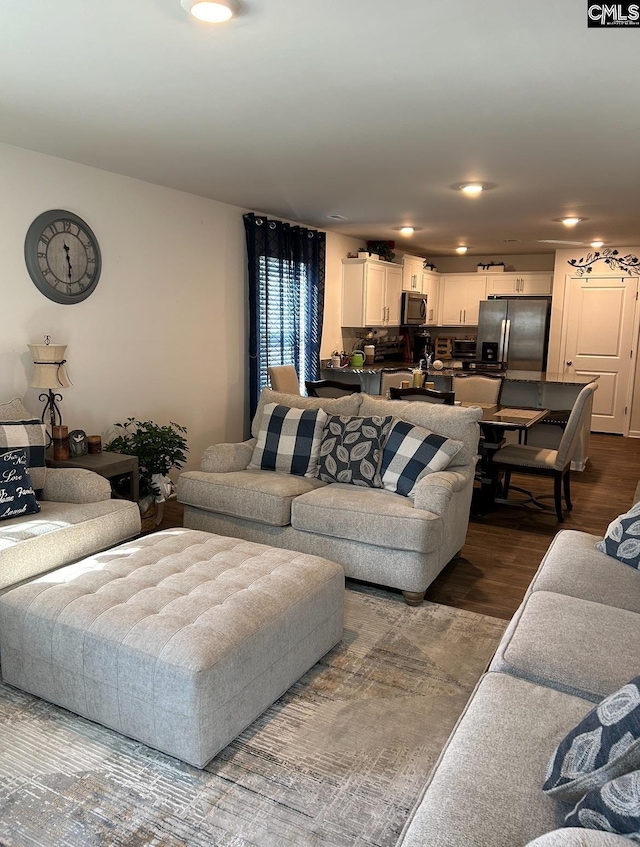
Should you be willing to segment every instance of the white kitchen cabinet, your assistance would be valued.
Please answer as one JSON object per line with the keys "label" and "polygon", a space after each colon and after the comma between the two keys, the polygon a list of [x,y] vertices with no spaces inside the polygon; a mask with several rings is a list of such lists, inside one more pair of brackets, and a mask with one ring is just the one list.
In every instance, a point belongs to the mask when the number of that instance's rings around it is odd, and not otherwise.
{"label": "white kitchen cabinet", "polygon": [[423,271],[422,278],[422,293],[427,297],[427,311],[425,325],[438,325],[439,315],[439,303],[440,275],[436,273],[428,271]]}
{"label": "white kitchen cabinet", "polygon": [[488,276],[486,295],[549,295],[552,291],[553,274],[549,272],[538,272],[516,273],[509,272]]}
{"label": "white kitchen cabinet", "polygon": [[400,304],[402,288],[402,265],[375,260],[357,259],[342,259],[342,327],[388,326],[398,326],[400,321]]}
{"label": "white kitchen cabinet", "polygon": [[487,277],[480,274],[449,274],[440,276],[439,318],[438,322],[440,326],[477,326],[479,317],[479,303],[486,298]]}
{"label": "white kitchen cabinet", "polygon": [[408,255],[404,255],[403,259],[402,274],[402,290],[417,293],[423,293],[422,286],[424,259],[417,257]]}

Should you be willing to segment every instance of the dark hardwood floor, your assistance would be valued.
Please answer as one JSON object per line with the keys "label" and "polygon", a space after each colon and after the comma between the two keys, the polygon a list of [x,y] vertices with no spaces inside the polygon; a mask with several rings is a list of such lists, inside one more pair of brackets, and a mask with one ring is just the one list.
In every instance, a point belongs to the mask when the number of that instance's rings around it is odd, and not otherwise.
{"label": "dark hardwood floor", "polygon": [[[576,529],[602,536],[609,522],[630,507],[640,475],[640,440],[593,434],[591,440],[589,464],[584,472],[571,474],[573,512],[565,512],[565,523],[558,524],[554,512],[543,512],[534,507],[497,506],[494,512],[482,518],[472,518],[461,556],[449,564],[430,587],[426,596],[427,600],[505,619],[512,618],[551,540],[560,529]],[[511,483],[541,494],[550,494],[553,490],[552,478],[514,475]],[[161,529],[182,525],[182,507],[174,501],[166,505]]]}

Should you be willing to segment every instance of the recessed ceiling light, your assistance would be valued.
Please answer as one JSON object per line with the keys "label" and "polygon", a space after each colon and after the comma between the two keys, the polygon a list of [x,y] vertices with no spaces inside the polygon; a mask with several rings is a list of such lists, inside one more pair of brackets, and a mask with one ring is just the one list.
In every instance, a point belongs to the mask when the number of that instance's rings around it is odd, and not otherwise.
{"label": "recessed ceiling light", "polygon": [[467,246],[461,246],[463,245],[456,247],[456,252],[460,254],[464,254],[467,252],[468,248]]}
{"label": "recessed ceiling light", "polygon": [[218,23],[225,22],[231,19],[237,11],[235,0],[180,0],[182,7],[193,16],[202,22],[211,23]]}
{"label": "recessed ceiling light", "polygon": [[460,185],[460,190],[464,193],[469,196],[476,196],[480,194],[484,189],[483,184],[477,183],[466,183]]}
{"label": "recessed ceiling light", "polygon": [[595,240],[590,243],[590,246],[594,248],[601,248],[604,244],[604,242],[600,240]]}

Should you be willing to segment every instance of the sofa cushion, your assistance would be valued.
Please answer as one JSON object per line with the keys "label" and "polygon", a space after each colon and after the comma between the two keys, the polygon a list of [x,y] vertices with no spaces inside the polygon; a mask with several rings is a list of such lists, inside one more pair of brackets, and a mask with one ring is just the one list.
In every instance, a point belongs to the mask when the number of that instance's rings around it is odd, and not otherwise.
{"label": "sofa cushion", "polygon": [[422,799],[407,824],[397,847],[517,847],[562,824],[563,808],[540,790],[548,758],[558,741],[591,707],[587,701],[504,674],[489,673],[481,680],[433,770]]}
{"label": "sofa cushion", "polygon": [[607,528],[604,539],[596,544],[598,550],[637,570],[640,566],[640,503],[635,503],[629,511],[615,519]]}
{"label": "sofa cushion", "polygon": [[326,485],[318,479],[277,473],[272,471],[248,470],[220,473],[193,471],[180,474],[178,486],[180,502],[206,510],[275,526],[287,526],[291,521],[291,506],[296,497]]}
{"label": "sofa cushion", "polygon": [[361,394],[352,394],[337,398],[313,398],[277,392],[265,387],[260,394],[258,406],[251,425],[251,435],[257,438],[263,415],[264,406],[270,403],[274,403],[298,409],[321,409],[331,415],[347,415],[352,416],[360,414]]}
{"label": "sofa cushion", "polygon": [[566,818],[565,823],[569,828],[582,826],[588,829],[617,833],[622,835],[637,836],[633,839],[637,844],[640,833],[640,771],[635,771],[621,776],[590,792],[578,802],[576,806]]}
{"label": "sofa cushion", "polygon": [[640,613],[640,572],[621,563],[596,549],[597,536],[573,530],[563,530],[557,534],[551,544],[531,585],[532,590],[554,592],[600,603]]}
{"label": "sofa cushion", "polygon": [[27,419],[18,421],[9,420],[0,422],[0,448],[18,449],[25,448],[27,455],[27,465],[32,485],[37,495],[44,487],[46,476],[45,447],[46,441],[46,429],[39,419]]}
{"label": "sofa cushion", "polygon": [[27,454],[25,449],[17,449],[0,453],[0,520],[5,520],[25,515],[39,512],[41,508],[36,498],[27,468]]}
{"label": "sofa cushion", "polygon": [[0,403],[0,421],[13,421],[26,420],[31,418],[31,414],[24,406],[20,398],[15,397],[10,401],[4,403]]}
{"label": "sofa cushion", "polygon": [[638,644],[640,640],[640,614],[593,602],[544,591],[535,591],[529,595],[507,630],[492,662],[491,669],[506,672],[586,698],[596,702],[615,691],[638,673]]}
{"label": "sofa cushion", "polygon": [[324,429],[318,462],[317,477],[325,482],[339,482],[367,488],[382,488],[380,469],[382,458],[382,445],[389,432],[393,420],[391,416],[375,417],[330,416]]}
{"label": "sofa cushion", "polygon": [[249,468],[274,471],[279,473],[310,477],[315,477],[318,466],[318,457],[322,435],[328,417],[321,409],[296,409],[274,403],[264,405],[263,416]]}
{"label": "sofa cushion", "polygon": [[575,803],[589,791],[603,785],[611,780],[640,766],[640,677],[637,677],[607,697],[582,719],[561,742],[550,761],[543,790],[560,800]]}
{"label": "sofa cushion", "polygon": [[362,403],[359,414],[364,416],[392,414],[396,417],[413,424],[421,426],[440,435],[463,442],[463,447],[452,460],[450,467],[475,464],[478,451],[479,433],[478,421],[482,418],[482,410],[477,407],[465,408],[420,402],[388,400],[362,394]]}
{"label": "sofa cushion", "polygon": [[310,492],[295,499],[291,508],[291,524],[296,529],[388,548],[426,553],[439,549],[443,542],[443,532],[442,519],[436,515],[415,509],[409,499],[379,489],[366,489],[340,483],[334,483],[326,487]]}
{"label": "sofa cushion", "polygon": [[428,474],[444,470],[463,446],[462,442],[452,440],[434,433],[427,429],[396,419],[393,423],[383,447],[381,474],[383,486],[386,490],[406,496],[411,496],[416,483]]}

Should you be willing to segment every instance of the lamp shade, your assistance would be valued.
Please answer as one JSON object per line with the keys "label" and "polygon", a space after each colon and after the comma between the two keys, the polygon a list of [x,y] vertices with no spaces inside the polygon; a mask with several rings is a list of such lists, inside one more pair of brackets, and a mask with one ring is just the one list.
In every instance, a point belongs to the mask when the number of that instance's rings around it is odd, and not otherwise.
{"label": "lamp shade", "polygon": [[40,389],[56,389],[69,387],[71,383],[68,378],[65,365],[66,364],[65,353],[67,345],[51,344],[28,344],[34,365],[34,371],[30,383],[30,387]]}

